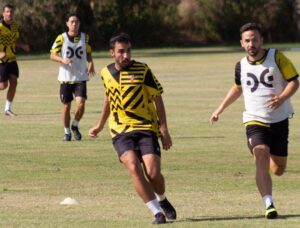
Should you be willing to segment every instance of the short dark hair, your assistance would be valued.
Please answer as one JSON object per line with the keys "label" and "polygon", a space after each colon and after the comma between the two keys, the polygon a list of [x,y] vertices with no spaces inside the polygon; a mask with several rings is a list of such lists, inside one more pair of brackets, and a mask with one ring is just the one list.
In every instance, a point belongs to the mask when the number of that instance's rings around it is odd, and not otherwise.
{"label": "short dark hair", "polygon": [[240,35],[241,37],[243,33],[247,31],[254,30],[258,31],[261,36],[262,36],[262,26],[260,24],[252,22],[248,23],[247,23],[243,25],[240,29]]}
{"label": "short dark hair", "polygon": [[116,42],[123,43],[127,43],[125,44],[131,43],[131,39],[129,35],[125,33],[121,33],[113,37],[109,40],[109,47],[110,49],[114,49],[115,45]]}
{"label": "short dark hair", "polygon": [[6,3],[4,4],[2,10],[3,8],[2,12],[4,12],[5,8],[8,8],[14,10],[14,6],[13,5],[9,3]]}
{"label": "short dark hair", "polygon": [[67,14],[65,18],[65,20],[67,23],[71,16],[72,18],[73,16],[78,18],[79,22],[80,20],[80,18],[78,13],[76,12],[71,12]]}

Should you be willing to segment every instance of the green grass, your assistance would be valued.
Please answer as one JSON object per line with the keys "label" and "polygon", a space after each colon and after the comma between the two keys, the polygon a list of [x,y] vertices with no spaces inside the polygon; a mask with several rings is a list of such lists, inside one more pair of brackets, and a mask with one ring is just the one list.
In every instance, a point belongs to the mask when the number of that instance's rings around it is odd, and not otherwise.
{"label": "green grass", "polygon": [[[178,220],[166,225],[166,227],[299,227],[300,219],[300,209],[298,201],[300,197],[300,153],[300,123],[299,118],[300,104],[299,93],[292,99],[296,114],[290,123],[290,153],[287,173],[281,177],[273,177],[274,196],[281,217],[276,221],[268,221],[262,217],[264,210],[254,180],[255,166],[246,146],[244,127],[241,122],[244,102],[240,99],[225,111],[218,123],[212,126],[207,123],[210,115],[220,102],[233,82],[234,64],[245,54],[231,48],[190,48],[147,51],[136,51],[137,60],[147,62],[163,85],[169,126],[174,145],[171,151],[163,152],[163,172],[166,178],[168,198],[174,203],[178,212]],[[58,65],[43,57],[21,57],[19,64],[21,74],[16,98],[12,109],[19,114],[16,118],[10,118],[0,115],[0,227],[151,227],[152,215],[136,194],[125,169],[119,162],[113,149],[107,127],[95,141],[87,137],[87,130],[97,122],[104,92],[99,75],[88,83],[88,98],[85,115],[80,124],[84,139],[80,142],[73,141],[69,143],[62,142],[63,129],[60,117],[61,106],[58,95],[59,86],[57,79]],[[95,63],[98,75],[101,68],[112,61],[103,53],[96,53]],[[77,206],[62,206],[58,203],[66,197],[73,197],[81,203]],[[299,72],[300,52],[286,51],[286,55],[294,62]],[[6,90],[0,92],[0,111],[3,113]]]}

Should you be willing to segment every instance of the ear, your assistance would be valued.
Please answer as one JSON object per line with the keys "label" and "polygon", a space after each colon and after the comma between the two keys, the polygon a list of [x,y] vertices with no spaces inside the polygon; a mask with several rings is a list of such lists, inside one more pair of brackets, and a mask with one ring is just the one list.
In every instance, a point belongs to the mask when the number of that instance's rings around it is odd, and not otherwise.
{"label": "ear", "polygon": [[244,41],[240,40],[241,47],[245,48],[244,47],[243,42]]}
{"label": "ear", "polygon": [[112,49],[109,50],[111,56],[114,57],[115,55],[114,50]]}

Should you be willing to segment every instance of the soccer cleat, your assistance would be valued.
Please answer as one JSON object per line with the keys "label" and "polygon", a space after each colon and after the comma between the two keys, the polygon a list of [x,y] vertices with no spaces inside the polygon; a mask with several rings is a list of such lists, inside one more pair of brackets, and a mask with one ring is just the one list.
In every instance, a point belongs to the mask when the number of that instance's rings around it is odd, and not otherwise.
{"label": "soccer cleat", "polygon": [[5,113],[6,117],[7,116],[13,117],[18,115],[16,114],[10,110],[6,110]]}
{"label": "soccer cleat", "polygon": [[73,126],[72,124],[71,129],[74,135],[74,138],[77,140],[81,140],[82,136],[80,132],[79,131],[78,127],[77,126]]}
{"label": "soccer cleat", "polygon": [[154,224],[162,224],[166,223],[166,219],[164,214],[160,212],[158,213],[153,217],[155,218],[153,222],[151,223]]}
{"label": "soccer cleat", "polygon": [[278,217],[278,214],[276,209],[273,204],[273,203],[266,209],[265,216],[267,219],[274,219]]}
{"label": "soccer cleat", "polygon": [[167,199],[166,197],[164,200],[160,201],[159,202],[160,207],[162,208],[165,214],[168,219],[174,219],[172,220],[176,219],[177,215],[176,216],[176,211],[175,209]]}
{"label": "soccer cleat", "polygon": [[63,141],[71,141],[72,135],[70,134],[65,134],[64,139],[63,137]]}

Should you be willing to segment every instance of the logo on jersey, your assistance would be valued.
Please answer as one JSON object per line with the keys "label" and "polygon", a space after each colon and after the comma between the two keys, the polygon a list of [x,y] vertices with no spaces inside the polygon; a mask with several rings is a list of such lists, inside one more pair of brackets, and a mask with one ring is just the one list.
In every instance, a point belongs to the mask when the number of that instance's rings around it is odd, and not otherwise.
{"label": "logo on jersey", "polygon": [[66,51],[67,58],[71,58],[69,59],[73,58],[74,54],[78,59],[82,59],[83,53],[82,47],[81,46],[75,49],[75,51],[72,47],[68,46],[70,47],[67,47],[67,53]]}
{"label": "logo on jersey", "polygon": [[259,84],[260,83],[266,87],[269,88],[273,88],[273,83],[274,79],[273,75],[266,75],[269,73],[269,69],[265,69],[260,75],[259,77],[255,75],[252,73],[247,73],[247,77],[251,79],[247,81],[247,84],[250,88],[251,86],[251,92],[255,92],[258,88]]}

